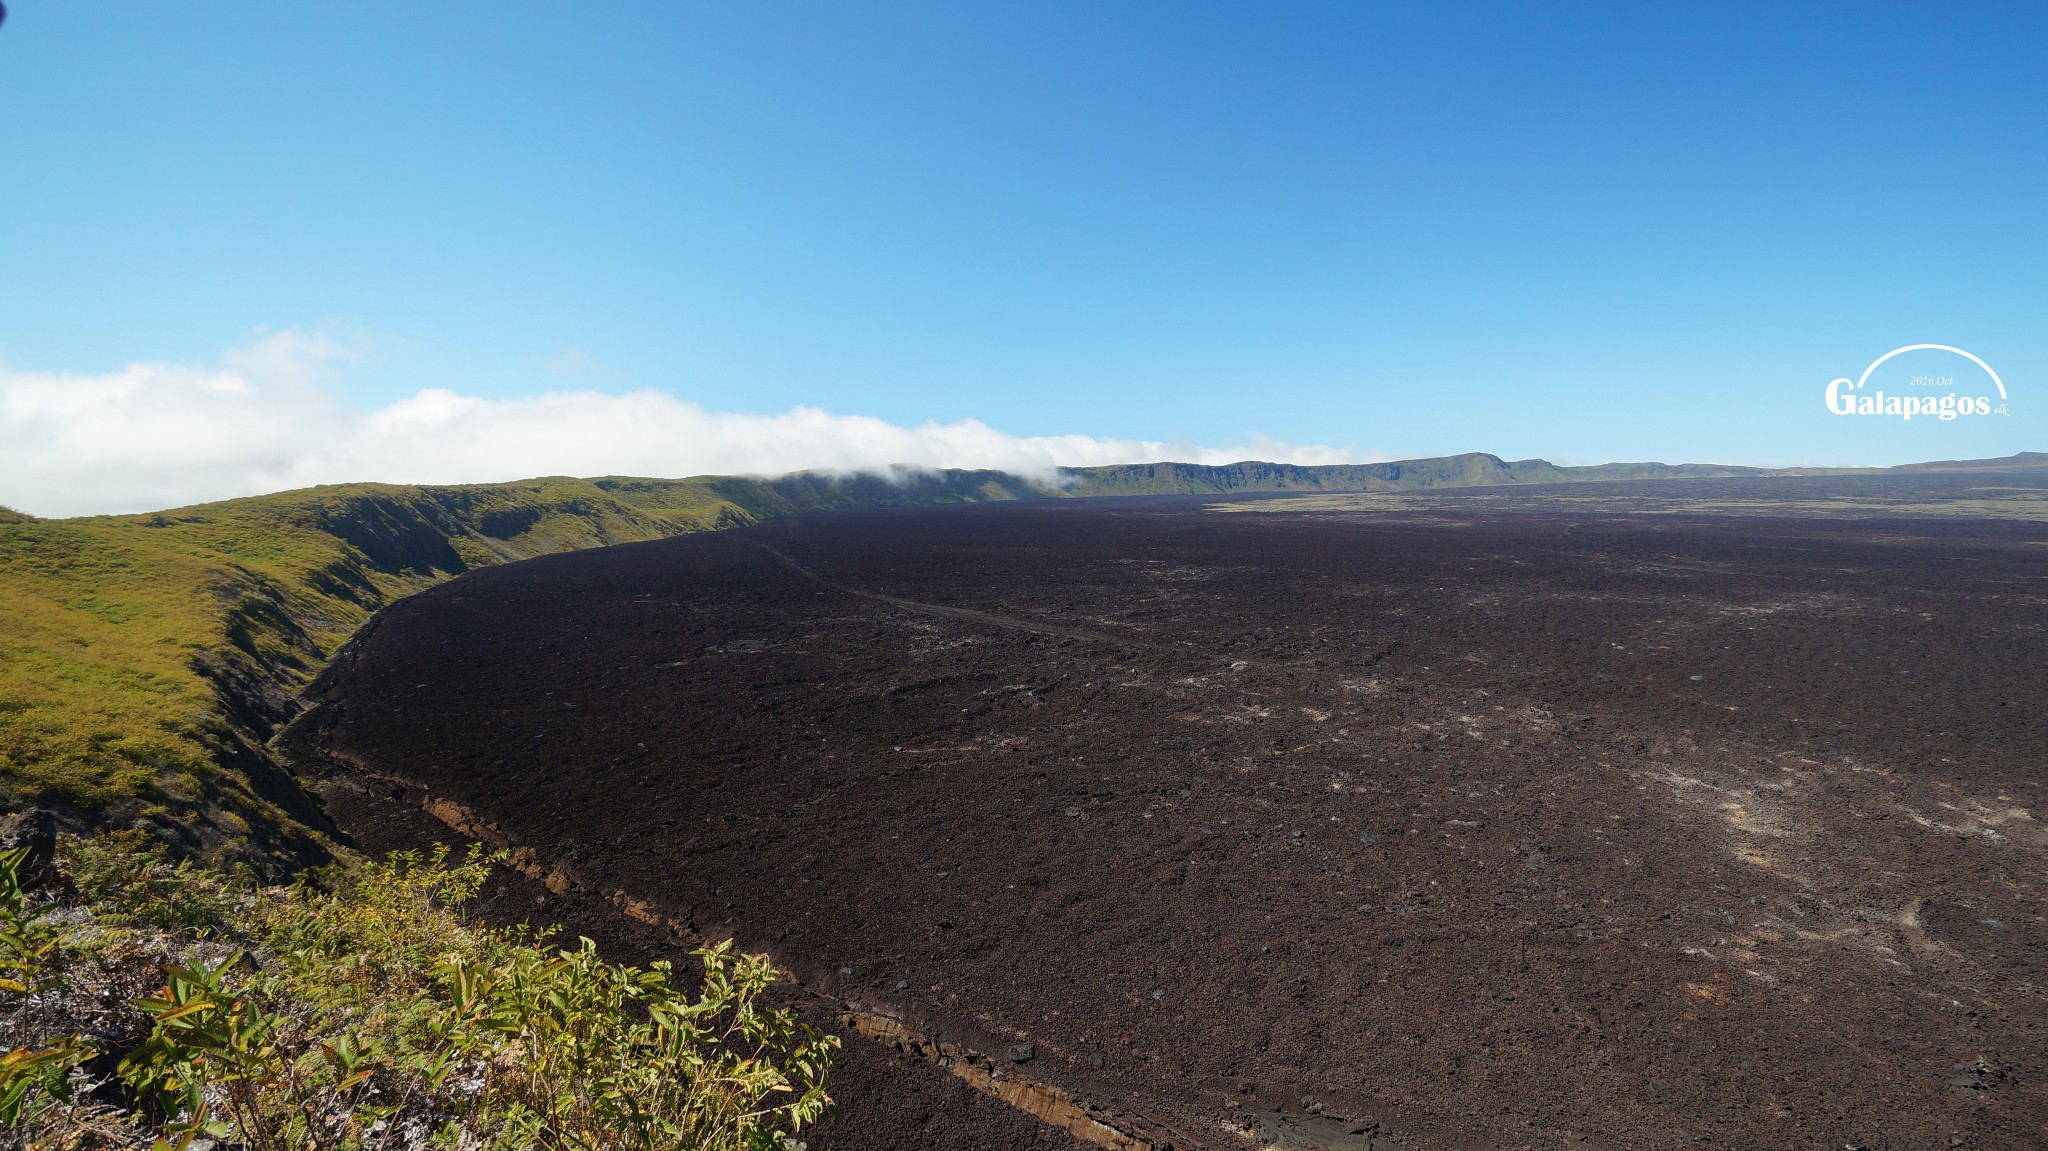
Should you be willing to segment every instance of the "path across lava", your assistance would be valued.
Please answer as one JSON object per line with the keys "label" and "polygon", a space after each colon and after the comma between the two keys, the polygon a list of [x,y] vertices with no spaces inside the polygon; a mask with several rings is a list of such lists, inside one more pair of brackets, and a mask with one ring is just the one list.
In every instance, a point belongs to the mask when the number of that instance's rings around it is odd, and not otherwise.
{"label": "path across lava", "polygon": [[762,542],[761,547],[781,562],[818,584],[845,594],[922,614],[967,620],[1001,628],[1079,640],[1135,646],[1135,641],[1076,629],[992,614],[988,612],[916,601],[846,586],[826,579],[807,569],[771,545]]}

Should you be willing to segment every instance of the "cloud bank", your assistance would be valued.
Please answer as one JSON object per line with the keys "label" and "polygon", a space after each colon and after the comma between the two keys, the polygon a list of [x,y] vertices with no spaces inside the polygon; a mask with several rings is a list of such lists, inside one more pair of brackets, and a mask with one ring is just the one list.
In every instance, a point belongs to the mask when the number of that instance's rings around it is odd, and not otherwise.
{"label": "cloud bank", "polygon": [[781,474],[797,470],[881,471],[894,464],[933,468],[987,468],[1048,477],[1054,467],[1171,460],[1219,464],[1248,458],[1319,465],[1385,459],[1328,447],[1292,445],[1257,436],[1220,448],[1083,435],[1013,437],[973,419],[908,427],[800,406],[778,414],[714,412],[657,390],[618,394],[574,390],[496,401],[433,388],[368,413],[344,411],[328,381],[332,367],[346,351],[321,336],[286,330],[228,353],[215,368],[143,363],[100,375],[0,371],[0,503],[41,517],[143,511],[318,484],[369,480],[408,483],[492,482],[543,475],[679,477],[706,474]]}

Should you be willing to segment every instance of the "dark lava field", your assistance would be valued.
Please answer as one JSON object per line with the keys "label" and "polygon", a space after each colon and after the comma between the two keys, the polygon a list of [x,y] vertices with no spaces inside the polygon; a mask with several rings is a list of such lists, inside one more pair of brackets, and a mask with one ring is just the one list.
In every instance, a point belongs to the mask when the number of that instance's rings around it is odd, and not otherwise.
{"label": "dark lava field", "polygon": [[[540,559],[470,574],[391,607],[334,663],[286,742],[303,770],[324,762],[338,818],[366,847],[419,840],[421,799],[458,806],[557,878],[519,893],[513,910],[651,953],[686,945],[616,914],[596,894],[620,892],[649,913],[775,956],[816,1002],[859,1009],[992,1059],[998,1080],[1050,1084],[1150,1148],[2038,1148],[2048,1144],[2048,924],[2043,917],[2048,524],[1988,520],[1348,510],[1156,499],[1046,502],[848,513]],[[849,1033],[841,1118],[805,1136],[813,1149],[1082,1146],[925,1061]]]}

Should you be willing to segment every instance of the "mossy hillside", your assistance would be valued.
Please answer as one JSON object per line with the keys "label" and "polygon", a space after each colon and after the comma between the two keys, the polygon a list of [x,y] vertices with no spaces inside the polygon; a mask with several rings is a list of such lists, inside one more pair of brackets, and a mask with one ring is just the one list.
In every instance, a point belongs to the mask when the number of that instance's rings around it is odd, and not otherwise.
{"label": "mossy hillside", "polygon": [[370,614],[393,600],[471,568],[552,552],[677,534],[751,519],[747,511],[688,481],[609,492],[601,481],[541,480],[515,484],[446,488],[351,485],[203,505],[155,514],[46,521],[14,516],[0,524],[0,787],[9,806],[48,803],[88,822],[146,826],[187,851],[253,847],[260,856],[318,854],[319,814],[261,745],[293,711],[292,694]]}

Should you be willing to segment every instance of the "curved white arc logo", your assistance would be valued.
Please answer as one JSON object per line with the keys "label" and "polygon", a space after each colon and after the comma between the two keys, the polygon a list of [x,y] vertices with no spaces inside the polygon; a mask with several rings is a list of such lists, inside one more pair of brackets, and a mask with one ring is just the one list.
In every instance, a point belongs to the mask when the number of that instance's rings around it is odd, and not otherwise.
{"label": "curved white arc logo", "polygon": [[[1904,353],[1921,350],[1935,350],[1954,353],[1975,363],[1989,375],[1997,388],[2002,400],[2008,397],[2000,377],[1984,360],[1965,350],[1954,346],[1929,343],[1921,343],[1898,348],[1886,353],[1871,363],[1857,380],[1852,383],[1853,388],[1862,388],[1874,370],[1885,362]],[[1830,382],[1830,395],[1836,385],[1852,384],[1848,378],[1842,377]]]}

